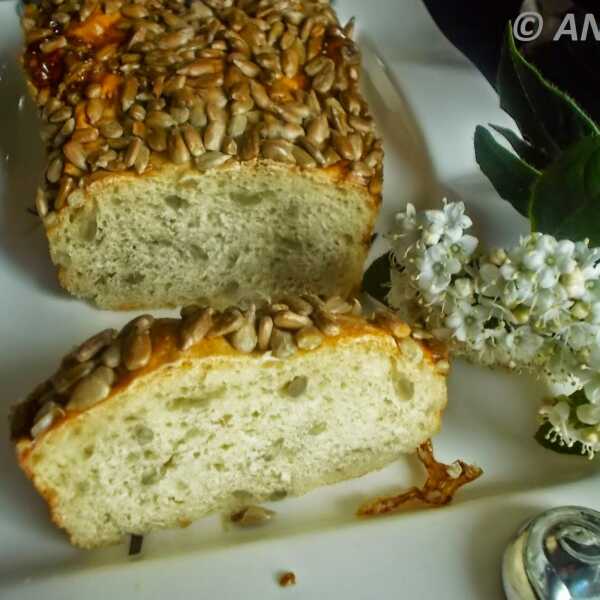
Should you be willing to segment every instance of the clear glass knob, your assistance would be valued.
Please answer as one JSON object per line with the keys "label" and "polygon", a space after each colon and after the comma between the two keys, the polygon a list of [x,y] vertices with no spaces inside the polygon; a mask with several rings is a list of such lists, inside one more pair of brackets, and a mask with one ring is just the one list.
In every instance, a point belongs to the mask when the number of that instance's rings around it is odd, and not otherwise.
{"label": "clear glass knob", "polygon": [[561,507],[546,512],[524,525],[506,551],[503,563],[503,580],[507,598],[511,600],[600,600],[600,513],[583,507]]}

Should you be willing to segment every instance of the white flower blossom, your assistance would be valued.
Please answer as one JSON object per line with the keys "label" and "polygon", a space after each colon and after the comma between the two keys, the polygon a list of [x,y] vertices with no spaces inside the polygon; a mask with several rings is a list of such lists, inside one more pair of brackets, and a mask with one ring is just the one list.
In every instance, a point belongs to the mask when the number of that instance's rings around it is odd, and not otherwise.
{"label": "white flower blossom", "polygon": [[573,243],[540,233],[524,236],[515,247],[507,249],[497,248],[487,252],[480,247],[476,238],[466,233],[472,224],[463,203],[445,203],[441,209],[417,213],[411,204],[397,216],[394,229],[388,237],[393,248],[394,261],[388,303],[399,310],[404,318],[426,325],[433,334],[450,342],[452,351],[468,355],[485,365],[529,369],[558,383],[568,382],[573,391],[544,406],[539,413],[551,424],[551,435],[569,447],[578,442],[590,456],[600,451],[600,248],[590,248],[588,241]]}
{"label": "white flower blossom", "polygon": [[460,272],[461,268],[461,264],[454,256],[450,254],[445,246],[439,245],[434,245],[426,250],[415,262],[419,268],[418,283],[421,289],[433,295],[437,295],[445,291],[451,282],[452,276]]}

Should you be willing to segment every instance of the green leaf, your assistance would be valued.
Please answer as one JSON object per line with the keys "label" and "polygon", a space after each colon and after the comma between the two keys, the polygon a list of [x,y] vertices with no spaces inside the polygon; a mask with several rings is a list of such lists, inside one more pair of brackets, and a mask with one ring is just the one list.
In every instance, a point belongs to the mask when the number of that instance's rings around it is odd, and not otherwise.
{"label": "green leaf", "polygon": [[514,40],[512,36],[512,27],[509,22],[507,35],[502,50],[497,79],[497,89],[500,99],[500,107],[514,119],[526,140],[539,149],[539,151],[548,157],[554,156],[557,151],[552,139],[538,121],[527,97],[524,92],[516,71],[511,50],[514,46]]}
{"label": "green leaf", "polygon": [[583,458],[586,456],[583,453],[583,447],[581,443],[575,443],[571,448],[564,445],[561,446],[558,441],[552,441],[546,438],[547,434],[549,434],[552,429],[551,423],[546,422],[540,427],[535,435],[535,440],[543,447],[554,452],[567,455],[577,455]]}
{"label": "green leaf", "polygon": [[548,165],[548,158],[536,148],[521,138],[511,129],[492,124],[488,125],[499,134],[503,136],[522,160],[537,169],[542,169]]}
{"label": "green leaf", "polygon": [[362,285],[362,290],[381,302],[385,304],[387,296],[390,290],[391,284],[391,276],[390,272],[391,258],[391,253],[387,253],[376,259],[367,270],[364,275]]}
{"label": "green leaf", "polygon": [[477,163],[488,178],[500,196],[511,204],[518,211],[525,216],[529,216],[529,205],[532,188],[540,174],[539,172],[501,145],[486,128],[478,125],[475,135],[475,151]]}
{"label": "green leaf", "polygon": [[574,143],[591,135],[598,135],[600,131],[595,124],[573,100],[555,86],[545,80],[539,70],[525,59],[516,46],[512,30],[512,24],[509,23],[503,56],[500,67],[498,84],[501,97],[501,105],[517,122],[525,137],[552,157],[556,157]]}
{"label": "green leaf", "polygon": [[592,246],[600,246],[600,136],[592,136],[581,141],[569,149],[539,177],[533,188],[530,209],[530,219],[533,230],[551,234],[559,238],[565,238],[577,241],[589,239]]}

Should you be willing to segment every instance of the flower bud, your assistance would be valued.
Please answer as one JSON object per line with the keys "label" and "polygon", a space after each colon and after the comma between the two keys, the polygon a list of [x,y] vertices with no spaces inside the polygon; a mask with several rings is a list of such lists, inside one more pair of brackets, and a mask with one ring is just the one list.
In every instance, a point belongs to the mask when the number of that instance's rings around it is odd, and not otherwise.
{"label": "flower bud", "polygon": [[473,285],[472,281],[468,278],[458,278],[454,283],[454,289],[456,294],[459,298],[466,299],[471,297],[473,293]]}
{"label": "flower bud", "polygon": [[581,302],[576,302],[571,309],[571,313],[574,318],[581,320],[586,320],[590,313],[589,307],[585,303]]}
{"label": "flower bud", "polygon": [[580,268],[575,268],[572,272],[561,275],[560,281],[567,292],[570,298],[580,298],[585,294],[586,288],[585,283],[585,278]]}
{"label": "flower bud", "polygon": [[488,258],[489,262],[499,267],[503,265],[506,261],[507,255],[504,249],[500,248],[496,248],[491,251]]}
{"label": "flower bud", "polygon": [[527,306],[523,305],[518,305],[513,311],[513,315],[514,321],[518,324],[524,324],[528,322],[530,317],[530,310]]}

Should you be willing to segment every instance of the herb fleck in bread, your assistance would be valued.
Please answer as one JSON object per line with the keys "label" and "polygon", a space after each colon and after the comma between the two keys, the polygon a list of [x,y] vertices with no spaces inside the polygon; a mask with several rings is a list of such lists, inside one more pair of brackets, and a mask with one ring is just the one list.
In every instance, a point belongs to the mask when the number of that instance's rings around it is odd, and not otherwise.
{"label": "herb fleck in bread", "polygon": [[412,338],[408,326],[384,316],[366,320],[339,298],[330,299],[289,297],[284,303],[243,311],[231,308],[222,313],[196,306],[182,310],[183,319],[157,319],[142,315],[119,332],[104,330],[67,355],[57,373],[14,409],[11,426],[20,465],[48,502],[54,522],[66,530],[73,544],[87,548],[119,542],[127,534],[142,534],[158,528],[173,527],[214,512],[235,510],[249,503],[303,494],[317,487],[365,474],[415,449],[437,431],[445,404],[447,363],[444,352]]}
{"label": "herb fleck in bread", "polygon": [[220,307],[250,296],[270,298],[289,291],[345,295],[358,289],[381,196],[383,150],[367,106],[358,89],[360,58],[351,36],[352,23],[342,29],[328,2],[315,0],[171,2],[164,0],[60,3],[44,0],[26,5],[22,21],[27,45],[23,61],[32,93],[43,119],[42,134],[48,154],[47,170],[36,200],[63,287],[108,309],[177,306],[206,299]]}

